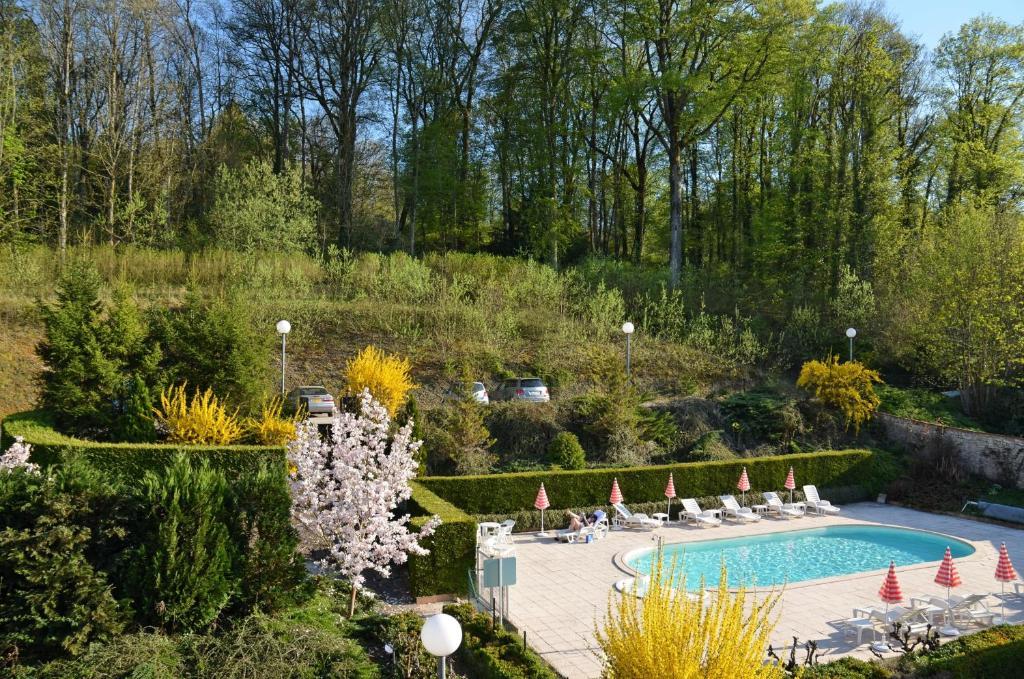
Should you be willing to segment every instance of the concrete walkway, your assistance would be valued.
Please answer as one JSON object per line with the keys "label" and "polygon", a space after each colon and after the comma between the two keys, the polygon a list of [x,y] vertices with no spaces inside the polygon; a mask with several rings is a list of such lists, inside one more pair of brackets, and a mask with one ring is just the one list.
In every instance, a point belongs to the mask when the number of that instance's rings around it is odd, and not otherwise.
{"label": "concrete walkway", "polygon": [[[752,525],[725,524],[719,528],[702,529],[674,524],[652,531],[628,530],[612,531],[606,539],[588,544],[563,544],[531,534],[515,535],[519,580],[510,593],[510,622],[527,632],[529,643],[560,673],[571,679],[600,677],[602,663],[593,632],[603,622],[615,581],[628,576],[614,561],[617,554],[639,547],[653,547],[659,535],[669,544],[835,525],[878,524],[920,529],[951,535],[972,543],[977,551],[971,556],[955,560],[963,582],[958,594],[995,592],[986,602],[998,613],[1000,588],[993,576],[997,561],[999,543],[1004,540],[1019,572],[1024,570],[1024,530],[873,503],[862,503],[843,507],[841,514],[833,517],[810,517],[788,521],[766,519]],[[837,621],[850,616],[854,607],[865,605],[881,606],[877,594],[886,570],[881,570],[789,585],[783,593],[772,641],[776,649],[790,646],[794,635],[801,641],[816,640],[822,662],[846,655],[871,658],[866,644],[858,648],[836,628]],[[933,581],[941,555],[933,562],[897,568],[904,595],[908,597],[945,594]],[[1024,625],[1024,597],[1006,597],[1006,621]]]}

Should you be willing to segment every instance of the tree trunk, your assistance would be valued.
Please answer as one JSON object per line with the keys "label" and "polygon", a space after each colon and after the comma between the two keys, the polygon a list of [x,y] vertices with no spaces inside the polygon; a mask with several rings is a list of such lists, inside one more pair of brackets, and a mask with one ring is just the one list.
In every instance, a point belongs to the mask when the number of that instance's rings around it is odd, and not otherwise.
{"label": "tree trunk", "polygon": [[680,281],[682,265],[683,226],[682,213],[682,150],[676,121],[670,121],[668,125],[669,145],[668,153],[669,159],[670,207],[670,286],[673,290],[678,288]]}

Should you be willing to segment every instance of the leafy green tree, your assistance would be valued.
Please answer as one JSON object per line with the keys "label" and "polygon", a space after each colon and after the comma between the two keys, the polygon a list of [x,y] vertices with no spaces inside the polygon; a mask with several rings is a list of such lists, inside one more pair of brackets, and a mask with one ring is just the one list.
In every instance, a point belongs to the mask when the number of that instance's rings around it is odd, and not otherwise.
{"label": "leafy green tree", "polygon": [[206,218],[210,228],[210,242],[217,246],[244,251],[299,251],[310,248],[316,241],[317,202],[306,193],[303,187],[301,171],[295,167],[276,175],[268,162],[253,160],[236,171],[222,165],[213,180],[213,202]]}
{"label": "leafy green tree", "polygon": [[1015,386],[1024,378],[1024,224],[1019,216],[997,211],[994,207],[967,202],[950,207],[941,221],[926,232],[907,255],[904,267],[891,274],[901,279],[891,283],[893,293],[888,305],[891,321],[884,332],[888,350],[912,369],[924,368],[939,382],[958,386],[967,414],[983,413],[994,398],[996,386]]}

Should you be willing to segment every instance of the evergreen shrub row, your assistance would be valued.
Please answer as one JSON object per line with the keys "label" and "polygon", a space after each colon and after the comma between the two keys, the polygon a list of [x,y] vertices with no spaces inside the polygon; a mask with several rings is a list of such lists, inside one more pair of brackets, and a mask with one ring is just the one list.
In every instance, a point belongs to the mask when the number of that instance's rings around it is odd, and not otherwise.
{"label": "evergreen shrub row", "polygon": [[606,506],[613,480],[617,480],[627,504],[664,501],[664,491],[669,474],[673,474],[678,497],[713,497],[721,494],[736,493],[735,486],[742,469],[746,467],[752,488],[756,491],[781,490],[789,468],[793,467],[798,485],[813,484],[821,488],[859,486],[866,497],[884,488],[898,473],[892,456],[880,451],[847,450],[719,461],[683,463],[659,466],[530,472],[472,476],[425,477],[417,481],[425,488],[454,504],[468,514],[504,514],[532,508],[540,483],[544,483],[552,508]]}
{"label": "evergreen shrub row", "polygon": [[438,515],[442,521],[433,534],[422,541],[421,545],[429,550],[429,554],[423,556],[409,555],[410,584],[413,595],[420,597],[467,592],[469,572],[473,567],[476,542],[476,519],[422,486],[418,481],[412,482],[413,494],[410,501],[413,527],[418,528],[427,522],[431,516]]}

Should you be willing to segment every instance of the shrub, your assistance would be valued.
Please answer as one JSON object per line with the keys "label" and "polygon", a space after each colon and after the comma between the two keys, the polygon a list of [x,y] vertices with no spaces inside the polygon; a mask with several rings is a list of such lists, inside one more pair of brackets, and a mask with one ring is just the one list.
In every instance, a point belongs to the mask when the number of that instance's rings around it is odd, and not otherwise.
{"label": "shrub", "polygon": [[690,677],[740,677],[755,679],[784,676],[777,666],[762,664],[774,622],[772,612],[779,599],[779,594],[771,594],[751,605],[749,614],[743,609],[748,595],[743,588],[730,593],[724,564],[716,594],[710,596],[702,586],[694,599],[679,593],[685,590],[685,580],[673,586],[672,574],[677,573],[675,561],[668,573],[663,573],[660,558],[656,562],[644,597],[611,593],[606,621],[596,630],[597,641],[605,656],[606,674],[619,679],[644,679],[657,676]]}
{"label": "shrub", "polygon": [[680,463],[662,466],[512,473],[480,476],[433,476],[419,479],[417,483],[455,504],[464,511],[473,514],[492,514],[513,512],[532,507],[538,487],[543,480],[554,508],[605,506],[613,479],[617,478],[627,503],[664,501],[663,493],[669,473],[673,473],[677,490],[684,487],[688,497],[716,496],[734,487],[742,468],[746,465],[753,490],[780,489],[791,465],[800,483],[814,484],[821,488],[848,486],[861,486],[866,497],[881,490],[900,473],[888,460],[891,456],[881,451],[850,450],[838,452],[823,452],[721,461]]}
{"label": "shrub", "polygon": [[586,464],[585,453],[576,436],[569,432],[560,432],[550,443],[547,450],[549,461],[553,464],[565,469],[577,470],[585,468]]}
{"label": "shrub", "polygon": [[122,630],[127,617],[112,592],[112,584],[96,564],[111,565],[123,533],[112,523],[119,514],[116,497],[94,472],[80,466],[41,476],[22,470],[0,470],[0,658],[8,654],[25,659],[83,653],[89,645],[112,637]]}
{"label": "shrub", "polygon": [[463,641],[456,653],[458,664],[472,679],[555,679],[558,675],[550,669],[536,653],[524,646],[522,639],[502,628],[493,626],[490,616],[478,612],[470,603],[444,605],[443,612],[457,618],[463,630]]}
{"label": "shrub", "polygon": [[826,404],[841,411],[848,426],[852,423],[857,431],[863,423],[870,419],[880,402],[873,388],[873,384],[883,382],[878,372],[867,368],[857,361],[840,363],[837,355],[831,355],[823,362],[815,360],[804,363],[797,381],[797,385],[812,392],[814,396]]}
{"label": "shrub", "polygon": [[805,428],[802,415],[796,406],[795,400],[768,388],[762,388],[730,395],[720,403],[720,411],[726,423],[726,430],[740,449],[749,449],[766,442],[780,445],[784,448],[788,447]]}
{"label": "shrub", "polygon": [[219,397],[240,405],[245,412],[261,401],[268,381],[267,376],[268,369],[265,334],[258,334],[247,304],[233,294],[206,300],[193,283],[182,308],[157,311],[152,316],[153,340],[163,348],[164,355],[160,364],[164,384],[189,384],[200,391],[211,390]]}
{"label": "shrub", "polygon": [[391,645],[394,650],[394,662],[397,667],[398,673],[404,679],[433,679],[437,674],[437,659],[426,651],[420,639],[420,634],[423,624],[423,618],[415,612],[404,611],[385,618],[383,627],[378,634],[382,640]]}
{"label": "shrub", "polygon": [[256,418],[247,418],[244,423],[244,428],[256,443],[264,445],[285,445],[296,437],[296,425],[302,418],[303,413],[297,412],[290,418],[282,417],[284,401],[279,395],[265,401],[260,410],[260,416]]}
{"label": "shrub", "polygon": [[170,387],[161,393],[161,409],[156,411],[157,420],[167,431],[168,440],[174,443],[225,445],[230,444],[241,438],[243,430],[237,418],[237,411],[230,413],[209,388],[201,394],[197,389],[190,402],[186,396],[186,384],[176,387]]}
{"label": "shrub", "polygon": [[154,408],[149,388],[141,376],[136,375],[132,381],[131,388],[127,391],[121,410],[121,414],[114,423],[113,434],[116,440],[126,442],[145,443],[155,441],[157,433],[154,418]]}
{"label": "shrub", "polygon": [[541,462],[549,444],[563,428],[559,423],[556,405],[552,403],[538,404],[511,401],[493,403],[486,409],[485,424],[495,442],[491,448],[499,455],[502,464],[515,460]]}
{"label": "shrub", "polygon": [[255,608],[267,611],[276,610],[287,604],[308,598],[305,562],[299,550],[299,537],[290,519],[291,498],[287,481],[281,472],[272,465],[267,465],[241,477],[231,486],[230,529],[236,560],[234,571],[240,584],[235,608],[247,612]]}
{"label": "shrub", "polygon": [[484,406],[468,398],[464,398],[453,405],[432,411],[424,445],[429,445],[428,458],[433,459],[432,468],[437,469],[452,469],[459,474],[481,474],[490,472],[498,458],[490,449],[495,442],[484,423]]}
{"label": "shrub", "polygon": [[430,551],[424,555],[411,554],[408,560],[411,592],[418,597],[467,592],[468,584],[468,572],[473,567],[476,544],[476,523],[474,518],[422,486],[420,481],[413,481],[411,485],[413,492],[409,510],[414,516],[410,523],[418,529],[427,524],[434,515],[442,520],[430,536],[420,539],[420,545]]}
{"label": "shrub", "polygon": [[392,417],[402,407],[410,390],[415,386],[410,377],[410,364],[408,360],[392,355],[387,355],[371,345],[366,347],[347,364],[345,377],[347,389],[350,394],[358,394],[364,389],[369,389],[374,398],[387,408]]}
{"label": "shrub", "polygon": [[178,456],[163,475],[151,472],[142,479],[137,501],[149,511],[142,519],[140,545],[130,556],[130,580],[142,619],[173,630],[202,630],[212,624],[228,604],[239,583],[232,567],[234,555],[227,528],[229,521],[227,507],[229,500],[227,484],[223,474],[204,465],[194,465],[184,456]]}

